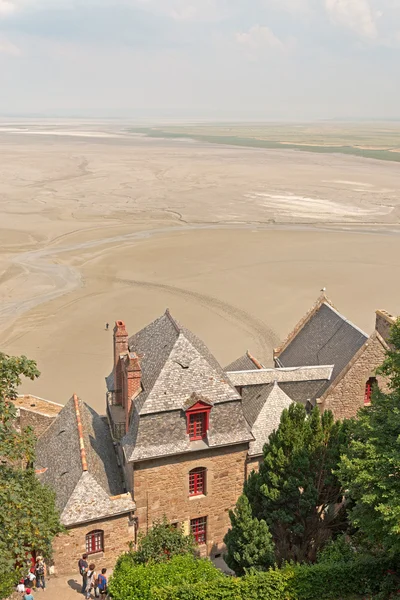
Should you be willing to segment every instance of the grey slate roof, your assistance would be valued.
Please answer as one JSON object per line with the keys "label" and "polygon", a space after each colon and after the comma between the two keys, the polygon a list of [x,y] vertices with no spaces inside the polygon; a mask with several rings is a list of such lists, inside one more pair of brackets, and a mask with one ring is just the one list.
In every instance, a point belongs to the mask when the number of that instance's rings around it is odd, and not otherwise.
{"label": "grey slate roof", "polygon": [[234,361],[230,364],[223,370],[227,371],[225,372],[232,371],[254,370],[256,367],[255,363],[251,359],[248,353],[246,353]]}
{"label": "grey slate roof", "polygon": [[327,380],[316,380],[314,381],[309,381],[287,382],[279,383],[279,387],[294,401],[306,405],[308,400],[314,406],[317,399],[321,397],[323,392],[326,388],[327,384]]}
{"label": "grey slate roof", "polygon": [[129,349],[139,355],[142,374],[142,382],[143,390],[135,401],[138,411],[141,415],[180,409],[194,391],[208,398],[212,403],[237,400],[240,396],[219,364],[203,343],[191,332],[175,321],[168,312],[159,318],[129,339]]}
{"label": "grey slate roof", "polygon": [[302,382],[320,380],[330,381],[333,370],[333,365],[322,365],[320,366],[292,367],[286,368],[273,368],[259,369],[244,371],[228,372],[229,380],[236,386],[248,386],[271,383],[275,381],[280,382]]}
{"label": "grey slate roof", "polygon": [[[136,353],[140,358],[142,374],[142,391],[134,400],[129,432],[121,441],[128,461],[193,451],[200,445],[206,448],[250,441],[252,437],[241,407],[241,397],[224,371],[205,345],[191,332],[182,326],[167,312],[136,334],[129,338],[129,350]],[[196,396],[205,403],[211,405],[210,426],[206,441],[190,442],[186,429],[185,409],[190,405]]]}
{"label": "grey slate roof", "polygon": [[[82,428],[82,438],[87,465],[85,469],[82,461],[81,444],[74,398],[71,398],[50,426],[38,440],[36,448],[37,466],[46,471],[40,475],[41,481],[53,488],[56,493],[56,504],[61,514],[61,521],[65,526],[107,517],[134,510],[135,506],[130,495],[126,495],[121,471],[118,466],[114,448],[107,422],[78,398],[78,404]],[[110,498],[121,495],[122,497],[114,499]]]}
{"label": "grey slate roof", "polygon": [[[254,437],[254,441],[250,442],[249,453],[250,456],[258,455],[262,453],[264,444],[268,441],[269,435],[278,428],[282,411],[287,408],[292,404],[292,400],[286,395],[277,383],[262,387],[265,389],[259,392],[263,401],[260,409],[252,425],[251,430]],[[256,398],[252,398],[252,402],[255,403]],[[253,411],[253,418],[256,414],[256,411]]]}
{"label": "grey slate roof", "polygon": [[285,367],[292,367],[304,365],[323,365],[330,364],[334,365],[331,381],[326,383],[320,394],[329,387],[358,351],[367,340],[368,336],[339,313],[328,302],[323,302],[316,311],[279,355],[279,364]]}

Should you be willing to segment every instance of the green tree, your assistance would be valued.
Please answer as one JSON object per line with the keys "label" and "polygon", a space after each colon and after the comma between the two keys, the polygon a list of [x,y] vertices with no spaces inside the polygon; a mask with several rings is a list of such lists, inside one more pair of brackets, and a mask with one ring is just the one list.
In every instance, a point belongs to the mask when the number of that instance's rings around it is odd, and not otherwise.
{"label": "green tree", "polygon": [[387,377],[389,389],[385,394],[376,387],[373,392],[371,406],[363,408],[359,411],[349,445],[342,457],[339,474],[350,498],[354,502],[350,514],[350,520],[366,537],[369,542],[396,553],[400,553],[400,339],[400,319],[392,328],[390,341],[391,347],[382,366],[378,371]]}
{"label": "green tree", "polygon": [[265,521],[253,517],[250,505],[247,497],[243,494],[238,500],[234,511],[229,512],[231,523],[231,527],[225,536],[224,540],[228,551],[224,558],[227,564],[238,576],[255,569],[256,570],[267,570],[274,562],[274,547],[271,534]]}
{"label": "green tree", "polygon": [[35,474],[34,468],[35,452],[35,436],[30,428],[19,431],[16,426],[16,409],[12,400],[16,398],[18,386],[21,382],[21,375],[33,380],[40,375],[35,363],[25,357],[11,357],[0,353],[0,529],[1,533],[0,548],[0,598],[7,596],[18,577],[21,568],[32,550],[39,550],[47,557],[51,557],[51,543],[54,536],[62,530],[55,506],[55,496],[53,491],[41,485]]}
{"label": "green tree", "polygon": [[136,564],[145,564],[149,562],[164,562],[171,559],[174,556],[195,553],[195,542],[192,535],[189,536],[185,535],[182,527],[176,527],[170,524],[164,515],[163,520],[158,520],[154,522],[150,530],[145,534],[139,535],[137,551],[131,553],[131,557]]}
{"label": "green tree", "polygon": [[339,462],[341,448],[346,438],[347,427],[339,422],[334,422],[331,411],[325,411],[322,416],[316,407],[308,417],[303,405],[295,403],[282,412],[279,428],[269,436],[269,441],[264,447],[264,457],[259,473],[253,473],[245,485],[245,492],[252,508],[253,516],[266,521],[275,543],[275,556],[279,562],[283,560],[308,561],[314,562],[319,549],[323,547],[335,532],[339,532],[346,524],[345,509],[339,509],[343,493],[341,484],[335,473]]}

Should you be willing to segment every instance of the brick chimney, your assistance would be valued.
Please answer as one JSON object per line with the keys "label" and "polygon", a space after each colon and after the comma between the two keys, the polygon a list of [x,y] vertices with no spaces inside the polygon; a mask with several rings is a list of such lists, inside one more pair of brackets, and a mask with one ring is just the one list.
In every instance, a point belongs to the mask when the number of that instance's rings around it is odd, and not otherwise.
{"label": "brick chimney", "polygon": [[114,357],[114,381],[115,403],[118,404],[122,404],[122,388],[123,384],[122,379],[122,367],[120,357],[128,352],[128,335],[124,321],[116,321],[113,333]]}
{"label": "brick chimney", "polygon": [[376,320],[375,329],[381,336],[387,343],[388,341],[392,325],[395,323],[396,319],[393,315],[389,314],[386,310],[381,309],[376,311]]}
{"label": "brick chimney", "polygon": [[136,353],[128,353],[124,359],[124,369],[123,377],[124,375],[123,390],[123,398],[122,402],[125,409],[125,424],[126,432],[128,432],[129,427],[130,413],[133,401],[140,392],[141,390],[141,369],[139,359]]}

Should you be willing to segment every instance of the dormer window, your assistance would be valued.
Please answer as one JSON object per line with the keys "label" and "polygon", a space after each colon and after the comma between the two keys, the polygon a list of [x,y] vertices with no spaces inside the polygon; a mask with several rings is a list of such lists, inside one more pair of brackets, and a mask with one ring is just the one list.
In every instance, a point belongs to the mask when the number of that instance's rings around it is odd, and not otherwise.
{"label": "dormer window", "polygon": [[209,414],[212,407],[202,402],[198,402],[186,411],[187,423],[187,431],[190,441],[202,440],[206,437],[209,426]]}

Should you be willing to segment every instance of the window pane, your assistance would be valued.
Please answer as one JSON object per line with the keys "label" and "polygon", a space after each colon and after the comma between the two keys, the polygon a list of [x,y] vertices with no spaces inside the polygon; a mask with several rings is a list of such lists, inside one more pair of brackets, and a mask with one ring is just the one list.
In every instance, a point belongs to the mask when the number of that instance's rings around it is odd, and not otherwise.
{"label": "window pane", "polygon": [[205,493],[205,477],[206,469],[201,467],[189,472],[189,495],[199,495]]}
{"label": "window pane", "polygon": [[202,544],[206,542],[206,527],[207,517],[199,517],[201,518],[192,519],[190,523],[191,525],[191,531],[194,536],[197,543]]}

